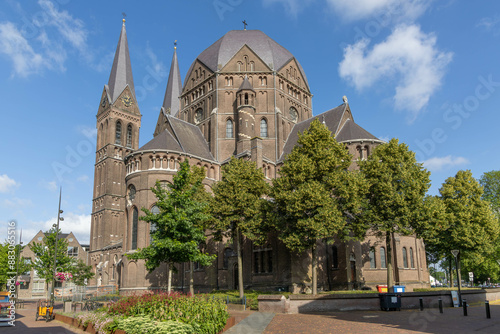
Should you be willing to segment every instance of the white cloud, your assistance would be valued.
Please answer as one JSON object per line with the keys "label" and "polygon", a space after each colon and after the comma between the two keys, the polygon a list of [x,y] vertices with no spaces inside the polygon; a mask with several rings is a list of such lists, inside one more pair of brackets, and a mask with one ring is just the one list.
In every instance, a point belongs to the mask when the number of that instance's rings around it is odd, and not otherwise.
{"label": "white cloud", "polygon": [[428,7],[432,0],[326,0],[329,5],[334,9],[341,18],[349,20],[358,20],[372,17],[379,16],[385,20],[390,19],[390,21],[403,22],[413,21],[422,15]]}
{"label": "white cloud", "polygon": [[[73,232],[80,244],[89,244],[90,236],[91,216],[89,215],[81,214],[81,215],[69,212],[63,212],[64,221],[60,221],[60,228],[63,234]],[[28,227],[23,226],[23,239],[25,244],[29,242],[41,229],[44,232],[49,230],[57,221],[57,217],[54,217],[46,221],[36,222],[31,222]]]}
{"label": "white cloud", "polygon": [[454,157],[450,155],[443,157],[434,157],[427,160],[423,161],[424,167],[430,170],[434,171],[438,171],[456,166],[468,164],[469,162],[466,158],[462,157]]}
{"label": "white cloud", "polygon": [[280,3],[284,6],[286,11],[293,16],[297,16],[298,12],[311,3],[315,1],[316,0],[263,0],[263,2],[264,6],[268,6],[273,4]]}
{"label": "white cloud", "polygon": [[39,180],[39,185],[46,189],[50,191],[56,191],[58,188],[56,181],[47,181],[43,179],[40,182]]}
{"label": "white cloud", "polygon": [[0,175],[0,193],[6,193],[12,190],[11,189],[15,187],[20,185],[14,180],[8,177],[8,175],[4,174],[2,175]]}
{"label": "white cloud", "polygon": [[26,208],[31,206],[32,204],[31,200],[27,199],[23,199],[15,197],[11,199],[6,199],[3,201],[3,205],[4,207],[13,208],[26,209]]}
{"label": "white cloud", "polygon": [[87,182],[89,180],[89,176],[87,175],[82,175],[78,177],[77,180],[78,181],[83,182]]}
{"label": "white cloud", "polygon": [[341,77],[347,80],[359,90],[369,87],[378,82],[389,79],[397,82],[393,99],[396,109],[410,111],[409,119],[414,120],[418,114],[427,104],[431,96],[440,86],[447,65],[452,59],[452,52],[440,52],[436,46],[436,37],[432,34],[424,34],[417,25],[402,25],[395,28],[390,36],[384,41],[369,48],[369,40],[363,39],[352,45],[348,45],[344,50],[344,58],[339,65],[339,73]]}
{"label": "white cloud", "polygon": [[485,17],[480,20],[477,24],[478,25],[475,26],[484,28],[486,31],[490,31],[497,26],[500,22],[500,17],[499,15],[495,15],[492,17]]}
{"label": "white cloud", "polygon": [[4,23],[0,23],[0,52],[8,56],[14,64],[14,72],[22,77],[26,77],[31,74],[39,72],[43,68],[47,66],[47,63],[42,55],[34,51],[32,47],[17,28],[12,22],[8,22]]}

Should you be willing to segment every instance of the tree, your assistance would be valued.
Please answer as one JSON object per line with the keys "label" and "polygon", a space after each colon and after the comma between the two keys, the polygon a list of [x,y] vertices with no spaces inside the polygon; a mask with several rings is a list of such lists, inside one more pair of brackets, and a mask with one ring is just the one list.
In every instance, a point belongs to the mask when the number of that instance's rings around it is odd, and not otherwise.
{"label": "tree", "polygon": [[13,246],[7,239],[4,244],[0,244],[0,290],[3,290],[6,285],[7,280],[9,280],[13,275],[7,273],[12,272],[16,272],[18,276],[22,275],[27,272],[31,271],[31,263],[26,259],[20,257],[20,253],[24,247],[18,244]]}
{"label": "tree", "polygon": [[[73,258],[67,255],[68,241],[64,238],[60,237],[61,230],[54,227],[49,230],[50,231],[44,233],[44,239],[39,243],[35,242],[29,245],[30,249],[34,253],[35,257],[32,267],[37,273],[38,277],[45,279],[47,291],[48,289],[48,282],[53,280],[54,276],[54,256],[56,253],[56,272],[72,272],[73,264]],[[57,249],[55,249],[55,244],[56,236],[58,237],[57,244]]]}
{"label": "tree", "polygon": [[155,230],[151,232],[152,240],[150,245],[126,256],[131,259],[144,259],[146,267],[150,272],[159,267],[162,262],[168,263],[168,282],[167,291],[171,292],[171,280],[173,263],[198,262],[202,265],[209,265],[215,257],[203,252],[200,248],[200,244],[204,243],[206,239],[204,231],[205,222],[210,219],[206,209],[208,203],[197,200],[204,196],[199,193],[204,190],[201,182],[203,176],[200,172],[192,173],[187,159],[180,164],[180,168],[173,180],[173,184],[168,185],[168,190],[162,188],[159,182],[151,189],[157,198],[156,205],[160,212],[156,214],[145,208],[141,210],[146,214],[138,219],[154,225]]}
{"label": "tree", "polygon": [[72,276],[73,274],[72,282],[77,285],[81,286],[85,285],[87,281],[94,277],[94,273],[92,271],[92,267],[85,264],[82,260],[78,260],[74,265],[72,269],[71,270]]}
{"label": "tree", "polygon": [[[460,171],[453,177],[449,177],[443,184],[439,191],[447,213],[448,226],[438,234],[434,247],[439,247],[443,255],[450,257],[451,251],[455,249],[460,250],[457,258],[459,263],[464,259],[464,264],[471,263],[477,268],[483,264],[487,267],[493,267],[489,261],[495,261],[494,251],[497,244],[500,231],[499,223],[491,209],[490,203],[482,199],[483,195],[483,189],[476,179],[474,179],[471,172],[467,171]],[[460,283],[460,271],[458,270],[458,280]]]}
{"label": "tree", "polygon": [[392,245],[394,232],[406,235],[414,234],[424,214],[424,197],[430,185],[429,172],[423,168],[422,164],[416,161],[414,152],[410,151],[405,143],[399,144],[398,139],[392,139],[387,143],[380,145],[374,149],[372,154],[365,161],[361,161],[359,165],[362,172],[369,184],[369,191],[368,195],[369,203],[365,217],[379,237],[385,237],[387,252],[387,283],[389,287],[393,287],[393,270]]}
{"label": "tree", "polygon": [[327,127],[315,119],[306,131],[299,135],[298,144],[286,158],[280,171],[280,177],[274,180],[270,196],[273,200],[271,204],[279,233],[278,238],[283,241],[287,248],[294,252],[300,253],[310,250],[312,254],[312,293],[317,295],[317,259],[316,248],[319,241],[336,236],[344,239],[363,236],[367,230],[358,217],[363,211],[365,204],[364,198],[368,186],[357,171],[349,171],[352,159],[345,146],[336,141]]}
{"label": "tree", "polygon": [[493,212],[497,215],[497,218],[500,218],[500,171],[491,171],[483,174],[479,181],[484,190],[482,198],[487,201],[491,203],[492,208]]}
{"label": "tree", "polygon": [[244,294],[243,277],[243,268],[241,252],[242,235],[252,240],[261,241],[264,235],[262,232],[262,217],[260,214],[260,208],[263,200],[262,197],[268,193],[269,187],[265,180],[265,176],[261,170],[257,169],[255,162],[248,161],[232,157],[229,163],[222,167],[222,180],[215,185],[213,189],[214,195],[210,211],[214,218],[212,229],[216,235],[216,239],[221,240],[223,236],[231,238],[234,242],[236,246],[236,250],[238,267],[238,279],[239,295],[242,299]]}

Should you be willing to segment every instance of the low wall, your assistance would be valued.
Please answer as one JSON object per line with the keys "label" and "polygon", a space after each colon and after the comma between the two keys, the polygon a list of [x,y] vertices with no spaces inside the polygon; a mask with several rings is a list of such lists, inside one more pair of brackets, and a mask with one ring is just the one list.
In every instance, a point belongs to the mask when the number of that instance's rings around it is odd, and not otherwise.
{"label": "low wall", "polygon": [[[290,295],[287,300],[284,296],[276,295],[262,295],[258,297],[259,311],[263,312],[282,313],[290,313],[292,314],[301,313],[343,311],[363,310],[368,311],[380,310],[380,301],[378,293],[361,293],[359,294],[336,294],[314,295]],[[420,298],[422,298],[424,308],[438,308],[439,304],[439,299],[441,299],[444,307],[452,307],[453,303],[450,291],[443,291],[438,290],[426,292],[409,292],[401,293],[401,309],[418,309],[420,306]],[[500,289],[479,289],[475,290],[468,290],[462,291],[462,298],[467,300],[467,304],[471,305],[482,303],[486,300],[493,301],[500,299]]]}
{"label": "low wall", "polygon": [[[90,334],[95,334],[96,330],[94,329],[93,324],[90,324],[84,329],[83,325],[79,324],[77,319],[57,313],[54,313],[54,319],[62,322],[74,327],[78,328],[87,332]],[[228,318],[225,326],[221,333],[225,332],[226,331],[235,325],[235,317],[232,317]],[[126,334],[126,332],[118,329],[113,332],[113,334]]]}

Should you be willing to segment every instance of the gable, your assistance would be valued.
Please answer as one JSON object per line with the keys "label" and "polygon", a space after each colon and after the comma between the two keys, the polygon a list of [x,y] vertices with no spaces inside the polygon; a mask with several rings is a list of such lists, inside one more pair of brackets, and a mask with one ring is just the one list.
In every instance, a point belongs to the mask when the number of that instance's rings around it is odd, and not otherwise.
{"label": "gable", "polygon": [[140,112],[138,107],[137,102],[129,87],[127,85],[126,87],[119,96],[113,104],[113,106],[125,111],[129,112],[133,114],[140,115]]}
{"label": "gable", "polygon": [[223,72],[264,72],[271,71],[272,64],[266,64],[249,46],[245,44],[226,64],[221,70]]}
{"label": "gable", "polygon": [[214,72],[204,64],[200,61],[197,58],[188,71],[188,72],[184,81],[184,85],[182,89],[182,93],[181,95],[195,87],[211,76]]}
{"label": "gable", "polygon": [[310,93],[309,87],[307,81],[306,77],[301,73],[303,73],[300,66],[294,57],[282,67],[278,70],[278,74],[287,80],[291,82]]}

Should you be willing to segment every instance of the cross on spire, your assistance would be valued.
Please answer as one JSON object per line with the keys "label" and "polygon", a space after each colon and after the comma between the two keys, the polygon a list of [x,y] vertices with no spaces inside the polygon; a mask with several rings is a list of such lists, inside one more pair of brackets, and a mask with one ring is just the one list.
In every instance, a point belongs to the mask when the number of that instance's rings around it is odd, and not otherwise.
{"label": "cross on spire", "polygon": [[175,40],[174,43],[174,49],[178,48],[177,47],[177,40]]}
{"label": "cross on spire", "polygon": [[244,25],[244,30],[248,30],[246,28],[248,24],[247,24],[246,20],[243,20],[242,22]]}
{"label": "cross on spire", "polygon": [[123,19],[122,20],[124,24],[125,22],[126,13],[124,12],[122,12]]}

